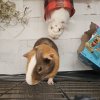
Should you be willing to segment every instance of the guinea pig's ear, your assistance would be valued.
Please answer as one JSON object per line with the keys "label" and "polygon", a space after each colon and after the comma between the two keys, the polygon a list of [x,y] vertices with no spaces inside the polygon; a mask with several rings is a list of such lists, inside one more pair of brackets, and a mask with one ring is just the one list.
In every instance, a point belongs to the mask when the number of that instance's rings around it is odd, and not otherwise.
{"label": "guinea pig's ear", "polygon": [[33,48],[36,52],[37,51],[39,47],[40,46],[37,46]]}
{"label": "guinea pig's ear", "polygon": [[44,58],[45,59],[52,60],[54,55],[54,53],[50,53],[52,54],[45,55]]}
{"label": "guinea pig's ear", "polygon": [[23,55],[24,57],[28,58],[31,52],[27,52],[27,53]]}
{"label": "guinea pig's ear", "polygon": [[34,55],[35,51],[34,47],[32,50],[23,55],[24,57],[29,58],[33,55]]}

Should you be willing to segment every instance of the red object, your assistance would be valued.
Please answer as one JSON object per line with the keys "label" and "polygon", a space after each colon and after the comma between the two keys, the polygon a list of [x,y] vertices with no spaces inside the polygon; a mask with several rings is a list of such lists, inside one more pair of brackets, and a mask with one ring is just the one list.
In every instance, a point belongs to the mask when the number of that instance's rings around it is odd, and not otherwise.
{"label": "red object", "polygon": [[45,4],[44,7],[45,11],[45,15],[44,16],[45,20],[49,18],[51,14],[51,12],[55,10],[60,8],[64,8],[70,11],[70,17],[72,17],[74,15],[75,11],[75,10],[72,3],[71,4],[71,0],[45,0]]}
{"label": "red object", "polygon": [[98,40],[96,39],[92,42],[91,46],[92,44],[92,47],[96,46],[98,44]]}

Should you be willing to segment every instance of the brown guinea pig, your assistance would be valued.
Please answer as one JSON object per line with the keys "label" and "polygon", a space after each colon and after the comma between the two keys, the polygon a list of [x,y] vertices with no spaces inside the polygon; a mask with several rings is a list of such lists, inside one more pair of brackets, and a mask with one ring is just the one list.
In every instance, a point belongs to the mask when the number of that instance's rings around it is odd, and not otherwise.
{"label": "brown guinea pig", "polygon": [[32,50],[24,55],[24,58],[25,56],[28,60],[27,67],[26,78],[26,82],[30,85],[35,85],[37,84],[42,80],[46,78],[48,78],[48,84],[50,85],[54,84],[53,79],[57,72],[59,68],[59,56],[57,47],[53,41],[47,38],[42,38],[38,40],[35,44]]}

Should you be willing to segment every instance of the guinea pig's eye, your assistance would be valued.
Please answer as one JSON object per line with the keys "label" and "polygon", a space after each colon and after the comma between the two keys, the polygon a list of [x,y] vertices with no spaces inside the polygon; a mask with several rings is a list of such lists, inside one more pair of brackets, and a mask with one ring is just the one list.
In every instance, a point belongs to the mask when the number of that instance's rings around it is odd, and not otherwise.
{"label": "guinea pig's eye", "polygon": [[59,31],[61,30],[60,28]]}
{"label": "guinea pig's eye", "polygon": [[37,69],[38,72],[42,71],[42,67],[38,67],[38,71]]}
{"label": "guinea pig's eye", "polygon": [[47,58],[45,58],[44,61],[46,64],[49,64],[51,60]]}

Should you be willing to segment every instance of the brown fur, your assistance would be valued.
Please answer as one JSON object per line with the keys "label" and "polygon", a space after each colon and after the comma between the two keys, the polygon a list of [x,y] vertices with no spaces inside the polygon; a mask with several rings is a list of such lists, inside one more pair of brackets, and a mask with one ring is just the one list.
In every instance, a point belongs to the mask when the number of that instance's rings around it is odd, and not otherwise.
{"label": "brown fur", "polygon": [[32,50],[26,54],[24,56],[28,58],[28,63],[30,62],[31,58],[35,53],[36,55],[37,63],[34,69],[32,77],[33,81],[33,83],[34,85],[37,81],[37,83],[45,78],[53,78],[56,74],[58,70],[59,66],[59,58],[57,46],[54,44],[54,42],[47,38],[42,38],[38,40],[35,44]]}

